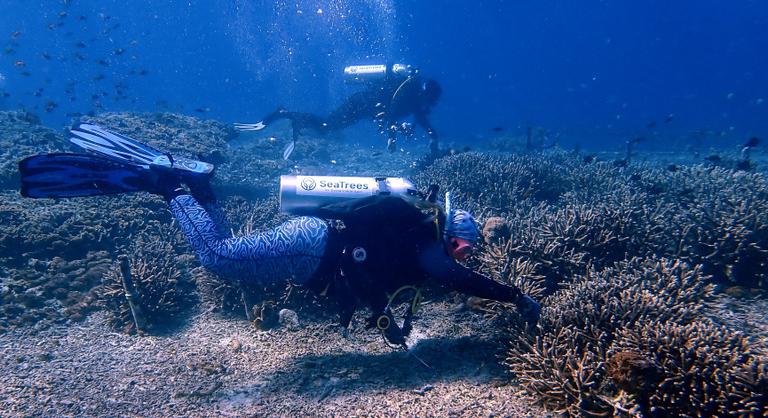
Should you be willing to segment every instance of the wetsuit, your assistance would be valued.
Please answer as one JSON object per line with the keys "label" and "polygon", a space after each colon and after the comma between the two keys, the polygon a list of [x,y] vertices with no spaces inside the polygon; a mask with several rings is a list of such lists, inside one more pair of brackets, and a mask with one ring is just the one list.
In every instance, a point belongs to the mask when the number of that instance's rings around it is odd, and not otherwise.
{"label": "wetsuit", "polygon": [[[187,193],[169,198],[171,208],[188,240],[205,267],[231,278],[269,282],[279,280],[290,280],[319,291],[330,290],[340,301],[342,326],[347,326],[356,308],[361,305],[368,305],[375,314],[382,313],[388,301],[388,296],[403,285],[422,285],[430,278],[443,287],[476,296],[506,302],[517,302],[521,296],[520,289],[504,285],[462,266],[448,256],[443,247],[441,234],[444,217],[439,217],[437,225],[432,215],[426,214],[398,197],[375,196],[317,209],[318,217],[297,217],[271,230],[243,237],[230,237],[226,232],[227,228],[213,200],[208,198],[197,199]],[[341,219],[346,226],[338,232],[320,218]],[[355,260],[353,255],[358,248],[365,249],[365,260]]]}

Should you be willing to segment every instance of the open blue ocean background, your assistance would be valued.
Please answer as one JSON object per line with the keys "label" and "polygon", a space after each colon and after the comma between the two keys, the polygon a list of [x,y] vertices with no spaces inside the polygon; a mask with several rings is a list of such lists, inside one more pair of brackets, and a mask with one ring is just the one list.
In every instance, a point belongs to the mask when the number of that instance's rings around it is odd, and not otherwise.
{"label": "open blue ocean background", "polygon": [[[768,132],[768,3],[761,1],[530,1],[361,1],[159,1],[127,2],[110,0],[0,0],[0,110],[27,108],[52,127],[66,126],[79,113],[110,111],[172,111],[230,122],[254,122],[279,105],[297,110],[326,113],[357,89],[343,82],[342,72],[345,65],[398,62],[415,65],[444,86],[444,96],[433,114],[433,123],[442,137],[459,142],[483,141],[501,128],[508,134],[523,135],[528,126],[542,127],[559,135],[562,146],[619,150],[630,136],[649,136],[648,147],[683,141],[696,131],[703,132],[710,146],[732,147],[752,136],[765,137]],[[378,142],[372,126],[364,124],[359,129]]]}

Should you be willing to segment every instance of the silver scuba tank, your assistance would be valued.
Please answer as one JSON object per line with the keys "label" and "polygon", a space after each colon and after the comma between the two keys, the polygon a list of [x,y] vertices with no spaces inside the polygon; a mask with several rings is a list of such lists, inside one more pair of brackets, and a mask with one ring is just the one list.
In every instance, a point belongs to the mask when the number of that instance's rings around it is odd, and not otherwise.
{"label": "silver scuba tank", "polygon": [[397,177],[355,177],[333,176],[299,176],[285,175],[280,177],[280,206],[282,212],[294,214],[311,215],[313,210],[324,205],[372,196],[388,194],[409,197],[417,196],[418,192],[413,183],[408,179]]}
{"label": "silver scuba tank", "polygon": [[356,84],[383,80],[392,75],[400,77],[405,77],[416,71],[410,65],[400,64],[393,64],[388,70],[388,65],[365,65],[347,66],[344,70],[344,78],[347,83]]}

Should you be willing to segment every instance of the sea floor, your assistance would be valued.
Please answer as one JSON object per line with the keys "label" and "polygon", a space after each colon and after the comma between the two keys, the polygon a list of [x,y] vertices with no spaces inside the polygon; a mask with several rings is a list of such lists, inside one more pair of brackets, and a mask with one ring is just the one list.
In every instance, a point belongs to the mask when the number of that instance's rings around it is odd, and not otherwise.
{"label": "sea floor", "polygon": [[228,318],[215,313],[199,313],[181,330],[165,336],[131,336],[113,332],[99,313],[74,326],[56,326],[35,334],[24,328],[0,335],[0,372],[4,377],[0,392],[0,408],[5,416],[416,416],[490,416],[539,417],[547,415],[509,384],[499,359],[502,338],[481,314],[468,310],[462,303],[449,300],[428,303],[420,314],[411,339],[411,354],[386,347],[379,333],[364,329],[364,320],[359,314],[347,339],[328,321],[302,320],[302,326],[293,332],[282,328],[260,332],[244,319]]}

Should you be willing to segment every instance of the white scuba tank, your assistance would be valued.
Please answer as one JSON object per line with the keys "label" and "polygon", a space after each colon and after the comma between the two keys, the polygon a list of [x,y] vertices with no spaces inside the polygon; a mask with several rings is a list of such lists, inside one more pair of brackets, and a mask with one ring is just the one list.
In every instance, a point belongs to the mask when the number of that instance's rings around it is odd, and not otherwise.
{"label": "white scuba tank", "polygon": [[418,196],[418,192],[414,184],[408,179],[397,177],[355,177],[333,176],[292,176],[286,175],[280,177],[280,206],[282,212],[296,214],[311,215],[313,210],[324,205],[377,195],[398,195],[406,197]]}
{"label": "white scuba tank", "polygon": [[416,70],[409,65],[401,64],[392,64],[388,72],[388,65],[358,65],[345,67],[344,72],[345,82],[353,84],[364,83],[383,80],[392,75],[403,78],[416,72]]}

